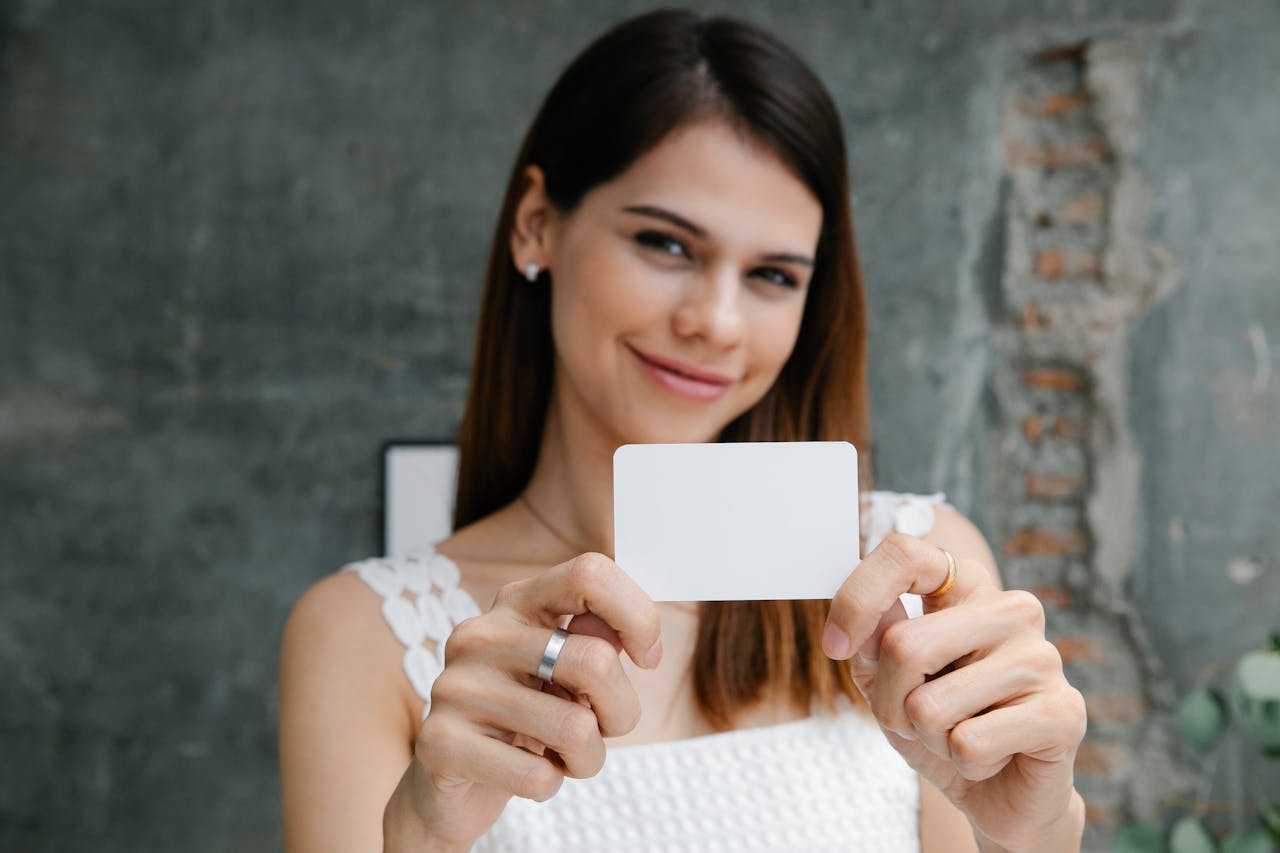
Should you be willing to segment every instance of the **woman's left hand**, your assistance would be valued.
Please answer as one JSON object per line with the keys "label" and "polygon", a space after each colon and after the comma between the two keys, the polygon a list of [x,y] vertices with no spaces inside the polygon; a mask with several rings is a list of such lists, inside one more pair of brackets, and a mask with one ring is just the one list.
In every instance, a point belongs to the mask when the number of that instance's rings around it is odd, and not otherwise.
{"label": "woman's left hand", "polygon": [[[991,573],[981,562],[956,557],[956,584],[942,595],[930,596],[949,575],[946,554],[936,546],[910,535],[894,532],[863,560],[833,597],[823,648],[830,658],[851,660],[851,673],[889,741],[915,771],[938,788],[968,817],[981,844],[1012,850],[1078,850],[1084,806],[1073,786],[1073,764],[1086,724],[1083,696],[1065,680],[1059,651],[1045,639],[1044,607],[1029,591],[998,589]],[[924,595],[924,615],[908,620],[898,597],[906,592]]]}

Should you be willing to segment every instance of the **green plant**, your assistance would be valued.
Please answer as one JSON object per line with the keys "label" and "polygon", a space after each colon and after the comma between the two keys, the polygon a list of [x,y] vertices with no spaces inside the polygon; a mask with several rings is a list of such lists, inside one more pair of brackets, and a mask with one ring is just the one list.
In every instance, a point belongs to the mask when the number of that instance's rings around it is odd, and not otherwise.
{"label": "green plant", "polygon": [[[1175,713],[1175,727],[1183,739],[1206,756],[1219,746],[1224,733],[1231,725],[1270,759],[1280,759],[1280,632],[1272,634],[1270,648],[1249,651],[1206,670],[1193,689],[1180,700]],[[1256,811],[1257,826],[1227,836],[1220,845],[1203,821],[1212,804],[1202,796],[1192,803],[1190,813],[1179,816],[1166,833],[1154,823],[1139,820],[1121,827],[1112,838],[1111,853],[1274,853],[1280,849],[1280,804],[1258,792],[1253,803],[1237,807],[1227,804],[1229,811]],[[1225,690],[1216,687],[1214,681],[1227,681]],[[1231,674],[1225,680],[1221,674],[1230,666]]]}

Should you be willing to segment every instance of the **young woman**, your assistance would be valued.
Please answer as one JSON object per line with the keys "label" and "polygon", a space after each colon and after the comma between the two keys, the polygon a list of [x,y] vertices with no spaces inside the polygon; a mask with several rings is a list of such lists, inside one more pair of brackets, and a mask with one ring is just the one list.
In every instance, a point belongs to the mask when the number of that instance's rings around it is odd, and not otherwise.
{"label": "young woman", "polygon": [[[513,169],[492,245],[469,398],[461,431],[455,533],[429,554],[358,563],[315,584],[289,615],[282,647],[280,738],[286,844],[293,851],[520,849],[1076,850],[1083,825],[1083,803],[1073,787],[1073,760],[1084,731],[1083,703],[1044,636],[1042,608],[1026,592],[1001,590],[992,552],[973,524],[933,498],[875,492],[864,469],[866,556],[831,601],[655,604],[612,560],[611,457],[621,443],[849,439],[869,458],[863,298],[848,203],[844,140],[834,103],[808,67],[776,39],[747,23],[666,11],[640,16],[604,34],[567,68],[536,116]],[[904,607],[920,597],[924,614],[908,620]]]}

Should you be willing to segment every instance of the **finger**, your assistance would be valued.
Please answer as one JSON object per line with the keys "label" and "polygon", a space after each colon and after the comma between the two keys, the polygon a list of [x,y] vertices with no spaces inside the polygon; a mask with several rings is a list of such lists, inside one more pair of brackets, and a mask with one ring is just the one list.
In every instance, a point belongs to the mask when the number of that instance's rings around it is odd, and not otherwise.
{"label": "finger", "polygon": [[[623,670],[616,645],[597,636],[570,633],[561,648],[552,671],[552,682],[548,687],[536,674],[552,630],[502,620],[484,624],[476,619],[460,622],[447,642],[445,658],[458,668],[465,664],[498,669],[526,687],[545,691],[549,696],[584,702],[596,714],[604,736],[613,737],[632,731],[639,719],[641,710],[639,698]],[[440,679],[450,672],[447,666]]]}
{"label": "finger", "polygon": [[454,681],[435,693],[439,700],[452,701],[454,692],[465,697],[465,705],[457,704],[469,720],[493,728],[494,736],[503,738],[509,733],[522,735],[554,751],[559,757],[566,775],[576,778],[587,778],[597,774],[605,762],[605,745],[597,716],[590,707],[572,699],[568,700],[529,688],[511,681],[493,679],[481,684],[472,673],[455,674]]}
{"label": "finger", "polygon": [[1018,760],[1024,773],[1045,776],[1071,772],[1075,753],[1085,731],[1085,714],[1083,696],[1064,681],[1057,690],[1037,694],[962,721],[953,728],[949,737],[950,758],[960,774],[971,781],[980,781],[996,774],[1012,760]]}
{"label": "finger", "polygon": [[634,729],[641,716],[641,704],[634,688],[622,668],[618,652],[612,645],[596,637],[571,634],[566,640],[552,673],[553,683],[567,690],[573,697],[585,701],[598,718],[601,732],[608,737],[620,736]]}
{"label": "finger", "polygon": [[1021,639],[1024,648],[1035,649],[1043,643],[1044,609],[1033,595],[1019,590],[973,598],[962,607],[938,611],[890,625],[884,633],[880,643],[876,684],[870,703],[873,712],[881,724],[909,740],[916,734],[905,706],[906,696],[949,665],[985,656],[998,647]]}
{"label": "finger", "polygon": [[933,753],[943,758],[950,758],[949,736],[953,728],[963,721],[987,711],[1017,702],[1063,679],[1061,660],[1055,648],[1045,640],[1037,643],[999,648],[990,654],[916,687],[906,695],[903,705],[908,723],[920,741]]}
{"label": "finger", "polygon": [[526,580],[508,585],[501,590],[495,603],[512,607],[531,621],[554,627],[563,615],[594,614],[615,631],[623,647],[638,666],[653,669],[661,658],[660,619],[654,602],[638,585],[609,558],[601,554],[586,553]]}
{"label": "finger", "polygon": [[[942,584],[948,573],[948,562],[941,548],[909,535],[895,532],[888,535],[853,571],[833,597],[823,642],[824,652],[833,659],[846,659],[871,637],[881,617],[904,592],[927,595]],[[968,560],[957,558],[957,577],[955,585],[946,595],[929,601],[932,606],[943,606],[962,601],[978,589],[992,586],[990,574],[985,568]]]}
{"label": "finger", "polygon": [[455,779],[498,788],[520,797],[541,802],[549,799],[560,789],[565,773],[549,759],[485,735],[456,715],[436,713],[434,709],[423,722],[415,750],[417,757],[432,774],[443,779]]}

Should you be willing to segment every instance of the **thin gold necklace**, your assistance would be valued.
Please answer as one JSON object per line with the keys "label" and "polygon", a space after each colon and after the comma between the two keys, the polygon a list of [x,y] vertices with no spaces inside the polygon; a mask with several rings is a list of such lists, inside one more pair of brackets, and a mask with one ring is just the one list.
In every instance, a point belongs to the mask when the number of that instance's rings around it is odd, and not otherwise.
{"label": "thin gold necklace", "polygon": [[[571,540],[563,534],[542,515],[532,504],[523,492],[518,495],[517,499],[533,518],[554,537],[569,548],[575,556],[593,550],[585,547]],[[699,607],[697,602],[666,602],[672,608],[695,616],[699,615]]]}
{"label": "thin gold necklace", "polygon": [[595,549],[587,548],[573,541],[563,534],[542,515],[532,504],[523,492],[517,498],[533,518],[554,537],[569,548],[575,556]]}

